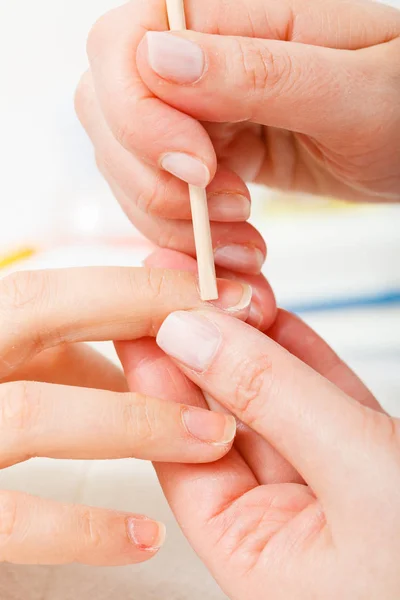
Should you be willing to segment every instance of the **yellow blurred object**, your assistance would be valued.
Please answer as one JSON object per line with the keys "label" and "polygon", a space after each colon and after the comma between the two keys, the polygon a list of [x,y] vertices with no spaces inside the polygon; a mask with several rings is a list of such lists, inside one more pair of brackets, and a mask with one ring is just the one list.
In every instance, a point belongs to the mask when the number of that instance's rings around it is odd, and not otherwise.
{"label": "yellow blurred object", "polygon": [[12,265],[16,263],[27,259],[31,257],[36,254],[36,250],[30,246],[25,248],[21,248],[17,250],[6,255],[0,255],[0,269],[3,269]]}

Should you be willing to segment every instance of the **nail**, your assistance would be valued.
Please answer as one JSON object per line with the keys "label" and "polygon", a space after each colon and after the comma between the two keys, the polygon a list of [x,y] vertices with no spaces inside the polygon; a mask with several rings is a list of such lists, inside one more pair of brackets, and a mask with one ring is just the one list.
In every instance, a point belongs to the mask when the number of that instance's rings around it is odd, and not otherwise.
{"label": "nail", "polygon": [[133,517],[128,519],[127,526],[128,535],[132,543],[142,550],[157,551],[164,543],[166,535],[166,529],[164,524],[159,522],[148,519],[147,517]]}
{"label": "nail", "polygon": [[247,320],[248,323],[257,329],[260,329],[264,321],[264,318],[262,308],[256,300],[253,300],[249,309],[249,316]]}
{"label": "nail", "polygon": [[201,48],[196,44],[176,35],[166,32],[148,32],[146,36],[149,64],[153,71],[161,77],[178,84],[190,84],[195,82],[200,79],[205,69],[205,57]]}
{"label": "nail", "polygon": [[214,253],[215,261],[219,266],[237,271],[255,274],[259,274],[265,261],[265,257],[262,251],[257,248],[241,245],[232,244],[232,245],[217,248]]}
{"label": "nail", "polygon": [[157,338],[158,345],[164,352],[190,368],[198,372],[206,371],[211,364],[222,342],[222,337],[217,327],[210,321],[202,315],[188,312],[178,311],[169,315],[161,326]]}
{"label": "nail", "polygon": [[233,441],[236,433],[236,421],[233,417],[198,409],[184,409],[182,413],[182,420],[187,431],[195,438],[201,441],[215,445],[226,445]]}
{"label": "nail", "polygon": [[218,292],[218,300],[213,302],[212,305],[231,313],[239,312],[249,308],[252,299],[253,291],[251,286],[234,280],[217,280]]}
{"label": "nail", "polygon": [[161,167],[166,171],[189,184],[199,187],[204,188],[209,184],[211,176],[207,166],[200,160],[188,154],[176,152],[172,152],[164,155],[161,160]]}
{"label": "nail", "polygon": [[222,222],[243,222],[249,219],[251,211],[251,203],[247,197],[237,194],[224,193],[226,194],[213,194],[208,196],[208,201],[209,215],[211,220]]}

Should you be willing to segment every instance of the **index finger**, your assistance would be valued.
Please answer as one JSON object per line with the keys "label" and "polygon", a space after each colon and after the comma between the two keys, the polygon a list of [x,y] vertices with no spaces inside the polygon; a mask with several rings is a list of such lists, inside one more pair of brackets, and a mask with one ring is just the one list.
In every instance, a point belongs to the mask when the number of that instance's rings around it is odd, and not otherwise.
{"label": "index finger", "polygon": [[[17,368],[40,351],[60,344],[87,341],[127,340],[150,336],[155,336],[162,322],[172,310],[192,308],[203,304],[200,299],[195,275],[178,271],[126,268],[79,268],[16,273],[0,280],[0,323],[2,334],[0,341],[0,379],[8,376]],[[219,298],[216,304],[219,308],[231,310],[239,317],[247,318],[252,290],[247,286],[235,281],[218,280]]]}

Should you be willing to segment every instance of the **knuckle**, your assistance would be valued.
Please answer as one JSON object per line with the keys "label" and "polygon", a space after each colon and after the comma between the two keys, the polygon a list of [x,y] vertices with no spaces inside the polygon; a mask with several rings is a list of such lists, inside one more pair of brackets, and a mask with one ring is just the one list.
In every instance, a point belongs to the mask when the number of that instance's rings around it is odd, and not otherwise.
{"label": "knuckle", "polygon": [[90,508],[82,510],[80,517],[80,524],[82,539],[82,543],[84,547],[97,548],[102,544],[102,536],[94,510]]}
{"label": "knuckle", "polygon": [[33,429],[37,422],[41,411],[41,385],[35,382],[17,381],[18,382],[5,383],[1,385],[0,406],[0,429],[4,432],[10,432],[14,431],[21,432],[28,432]]}
{"label": "knuckle", "polygon": [[108,37],[110,30],[110,26],[111,16],[114,11],[109,11],[98,18],[92,26],[89,32],[86,43],[86,49],[87,55],[90,61],[96,60],[99,55],[104,51],[104,42]]}
{"label": "knuckle", "polygon": [[266,356],[262,355],[255,359],[246,359],[238,366],[235,377],[234,394],[233,400],[235,407],[243,418],[243,421],[250,425],[259,418],[262,407],[262,403],[265,399],[266,391],[266,385],[270,388],[273,380],[272,371],[272,365],[270,359]]}
{"label": "knuckle", "polygon": [[236,50],[233,55],[236,64],[240,65],[243,75],[240,80],[246,95],[250,94],[259,105],[260,98],[278,95],[282,89],[287,87],[293,79],[292,75],[293,71],[293,66],[289,56],[282,53],[276,55],[264,45],[262,47],[257,41],[249,40],[238,40],[236,43]]}
{"label": "knuckle", "polygon": [[137,207],[144,212],[155,216],[164,215],[166,207],[168,206],[167,200],[168,190],[168,184],[166,183],[164,174],[159,173],[153,185],[147,186],[141,190],[136,200]]}
{"label": "knuckle", "polygon": [[26,309],[34,306],[46,295],[46,291],[48,286],[47,276],[44,272],[38,271],[26,271],[11,274],[0,280],[0,308],[13,310]]}
{"label": "knuckle", "polygon": [[74,100],[75,111],[81,124],[85,127],[86,118],[91,105],[93,103],[94,93],[92,77],[90,71],[86,71],[81,78],[76,89]]}
{"label": "knuckle", "polygon": [[115,124],[114,131],[114,136],[117,141],[121,146],[129,151],[135,150],[138,142],[138,137],[136,129],[134,126],[134,121],[129,119],[125,119],[120,117],[118,123]]}
{"label": "knuckle", "polygon": [[368,408],[362,407],[363,413],[363,423],[362,430],[365,442],[370,446],[372,442],[377,448],[386,448],[390,450],[391,456],[395,457],[396,461],[400,462],[400,423],[397,419],[393,418],[382,412],[376,411],[372,411]]}
{"label": "knuckle", "polygon": [[123,420],[126,434],[128,439],[133,439],[135,449],[145,449],[147,445],[153,441],[155,437],[155,415],[148,398],[138,394],[133,394],[131,400],[125,405],[123,413]]}
{"label": "knuckle", "polygon": [[15,492],[0,492],[0,561],[3,562],[7,560],[7,547],[16,529],[17,517],[17,501]]}

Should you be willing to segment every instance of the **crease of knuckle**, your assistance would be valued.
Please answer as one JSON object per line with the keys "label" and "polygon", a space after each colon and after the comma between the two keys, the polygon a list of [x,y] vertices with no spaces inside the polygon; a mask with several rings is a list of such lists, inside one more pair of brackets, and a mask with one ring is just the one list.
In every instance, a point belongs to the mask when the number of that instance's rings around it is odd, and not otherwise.
{"label": "crease of knuckle", "polygon": [[244,93],[254,99],[255,104],[254,109],[260,104],[260,97],[262,99],[278,96],[281,90],[288,85],[292,78],[293,67],[289,56],[282,54],[275,56],[273,52],[253,41],[245,41],[247,42],[237,41],[237,50],[234,54],[235,62],[241,66],[243,76],[241,79]]}
{"label": "crease of knuckle", "polygon": [[131,401],[124,406],[123,413],[123,424],[127,438],[133,441],[133,446],[136,452],[144,449],[155,440],[156,417],[152,409],[149,401],[147,397],[138,394],[134,394]]}
{"label": "crease of knuckle", "polygon": [[95,549],[101,547],[103,541],[103,537],[94,509],[88,508],[83,510],[80,516],[80,526],[82,537],[82,543],[84,547],[88,547],[91,549]]}
{"label": "crease of knuckle", "polygon": [[266,355],[262,355],[256,359],[246,359],[239,364],[235,377],[234,390],[234,407],[244,422],[250,426],[260,418],[263,405],[266,399],[266,390],[271,389],[273,378],[273,372],[271,360]]}
{"label": "crease of knuckle", "polygon": [[0,280],[0,309],[7,310],[17,310],[35,307],[46,295],[48,283],[46,273],[39,271],[20,271],[22,272],[13,273]]}
{"label": "crease of knuckle", "polygon": [[1,492],[0,495],[0,561],[3,562],[7,561],[7,548],[12,540],[14,533],[16,530],[18,509],[18,505],[15,493],[11,492]]}
{"label": "crease of knuckle", "polygon": [[[42,411],[41,384],[34,382],[22,381],[6,383],[0,385],[0,432],[7,433],[15,432],[19,434],[15,442],[21,445],[20,433],[28,434],[35,428],[39,420]],[[10,449],[8,439],[8,450]]]}
{"label": "crease of knuckle", "polygon": [[160,216],[165,214],[168,203],[166,202],[168,195],[168,185],[170,178],[166,178],[164,173],[159,172],[156,177],[153,185],[147,186],[141,190],[137,197],[136,202],[137,207],[144,212],[151,215]]}

